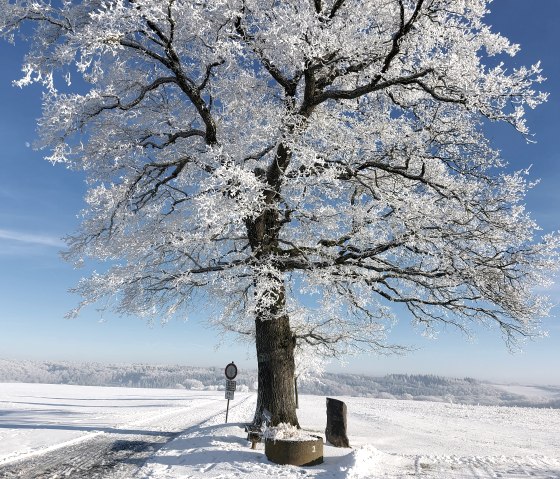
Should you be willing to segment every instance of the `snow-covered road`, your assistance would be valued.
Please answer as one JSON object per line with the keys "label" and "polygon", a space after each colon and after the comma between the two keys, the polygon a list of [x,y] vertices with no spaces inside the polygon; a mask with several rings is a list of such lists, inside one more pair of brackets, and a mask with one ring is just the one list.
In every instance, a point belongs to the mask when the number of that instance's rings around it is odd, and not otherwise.
{"label": "snow-covered road", "polygon": [[[0,398],[0,478],[40,478],[63,477],[90,479],[103,477],[128,478],[161,446],[174,438],[179,433],[225,411],[226,402],[223,398],[223,393],[170,390],[106,388],[94,388],[74,386],[24,384],[2,384]],[[245,394],[238,403],[248,398]]]}
{"label": "snow-covered road", "polygon": [[[260,444],[255,451],[250,449],[242,425],[251,419],[255,403],[255,395],[236,395],[230,415],[230,424],[224,424],[225,401],[221,392],[175,390],[99,388],[29,384],[0,384],[0,478],[30,478],[193,479],[356,479],[401,478],[438,479],[505,478],[560,479],[560,410],[457,405],[453,404],[343,397],[348,407],[348,432],[353,449],[339,449],[325,445],[325,464],[307,468],[280,466],[268,462]],[[302,396],[298,414],[303,428],[323,434],[325,425],[325,397]]]}

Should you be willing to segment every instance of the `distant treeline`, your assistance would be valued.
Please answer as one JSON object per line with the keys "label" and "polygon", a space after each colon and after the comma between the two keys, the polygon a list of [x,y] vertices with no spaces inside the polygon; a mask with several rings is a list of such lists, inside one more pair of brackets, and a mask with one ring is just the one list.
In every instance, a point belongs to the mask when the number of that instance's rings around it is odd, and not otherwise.
{"label": "distant treeline", "polygon": [[[432,375],[391,374],[381,377],[350,374],[332,374],[328,373],[319,378],[299,384],[299,392],[306,394],[341,396],[359,396],[388,399],[421,400],[470,404],[560,408],[560,394],[553,399],[537,399],[507,392],[492,385],[472,378],[450,378]],[[183,366],[136,364],[112,364],[40,361],[21,361],[0,359],[0,382],[50,383],[95,386],[108,386],[154,388],[182,388],[198,390],[223,390],[225,385],[223,368],[214,367],[206,368]],[[253,370],[242,370],[236,379],[238,391],[252,391],[257,389],[257,372]]]}
{"label": "distant treeline", "polygon": [[[225,389],[224,369],[215,367],[205,368],[171,365],[131,364],[105,364],[90,362],[21,361],[0,359],[0,382],[15,382],[61,384],[96,386],[108,386],[150,388],[180,388],[206,390],[218,390]],[[257,379],[256,371],[251,371],[240,374],[237,378],[237,391],[248,391],[255,388]]]}
{"label": "distant treeline", "polygon": [[490,384],[471,378],[452,378],[430,375],[391,374],[381,377],[347,374],[326,374],[321,380],[306,384],[301,387],[302,391],[309,394],[347,396],[358,396],[391,399],[418,400],[467,404],[496,405],[530,407],[560,408],[560,387],[555,399],[545,398],[537,399],[507,392]]}

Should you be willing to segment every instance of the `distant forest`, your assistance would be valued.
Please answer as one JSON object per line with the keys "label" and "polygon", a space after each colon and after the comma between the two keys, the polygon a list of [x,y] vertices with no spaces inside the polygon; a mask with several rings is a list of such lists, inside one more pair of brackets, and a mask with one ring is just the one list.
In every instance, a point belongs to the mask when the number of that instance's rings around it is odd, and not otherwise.
{"label": "distant forest", "polygon": [[[357,396],[387,399],[420,400],[468,404],[560,408],[560,394],[552,398],[535,399],[507,392],[492,385],[472,378],[451,378],[429,375],[392,374],[381,377],[351,374],[336,374],[326,373],[322,377],[298,383],[299,393],[326,396]],[[224,370],[218,367],[204,368],[174,365],[124,364],[112,364],[42,361],[24,361],[0,359],[0,382],[15,382],[65,384],[95,386],[192,389],[197,390],[225,390]],[[237,378],[237,391],[242,392],[255,391],[257,386],[257,372],[253,370],[241,371]]]}

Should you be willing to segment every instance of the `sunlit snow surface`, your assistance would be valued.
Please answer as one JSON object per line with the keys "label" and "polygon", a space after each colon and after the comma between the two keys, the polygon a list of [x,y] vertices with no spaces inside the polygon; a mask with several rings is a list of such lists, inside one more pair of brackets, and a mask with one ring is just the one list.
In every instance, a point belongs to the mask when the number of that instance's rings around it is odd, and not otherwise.
{"label": "sunlit snow surface", "polygon": [[164,431],[171,429],[169,425],[177,421],[178,416],[186,416],[190,419],[202,421],[224,408],[223,393],[164,389],[120,388],[41,384],[0,383],[0,465],[61,445],[67,445],[90,439],[101,434],[119,432],[124,434],[148,428]]}
{"label": "sunlit snow surface", "polygon": [[[278,477],[291,479],[308,478],[442,478],[560,478],[560,410],[456,405],[452,404],[343,397],[348,409],[348,430],[352,449],[337,449],[325,445],[325,464],[310,468],[274,465],[266,460],[260,444],[255,452],[250,449],[240,426],[251,418],[255,402],[254,396],[236,395],[230,414],[230,425],[223,424],[225,403],[222,393],[175,390],[137,389],[28,384],[0,384],[0,464],[69,442],[87,441],[89,437],[118,429],[130,429],[159,417],[163,429],[167,417],[173,417],[184,408],[197,423],[156,453],[135,477],[143,479],[209,478],[270,479]],[[325,426],[325,397],[303,395],[298,415],[303,428],[321,433]],[[192,409],[193,404],[204,406]]]}

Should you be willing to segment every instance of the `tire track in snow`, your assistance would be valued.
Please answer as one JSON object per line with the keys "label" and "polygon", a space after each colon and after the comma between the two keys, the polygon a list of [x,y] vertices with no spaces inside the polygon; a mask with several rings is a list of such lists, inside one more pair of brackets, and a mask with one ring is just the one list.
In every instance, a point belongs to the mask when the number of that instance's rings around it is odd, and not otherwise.
{"label": "tire track in snow", "polygon": [[534,479],[560,479],[560,461],[545,456],[519,457],[492,456],[486,457],[431,456],[417,456],[414,461],[415,477],[425,479],[440,479],[444,478],[463,479],[518,479],[530,477]]}

